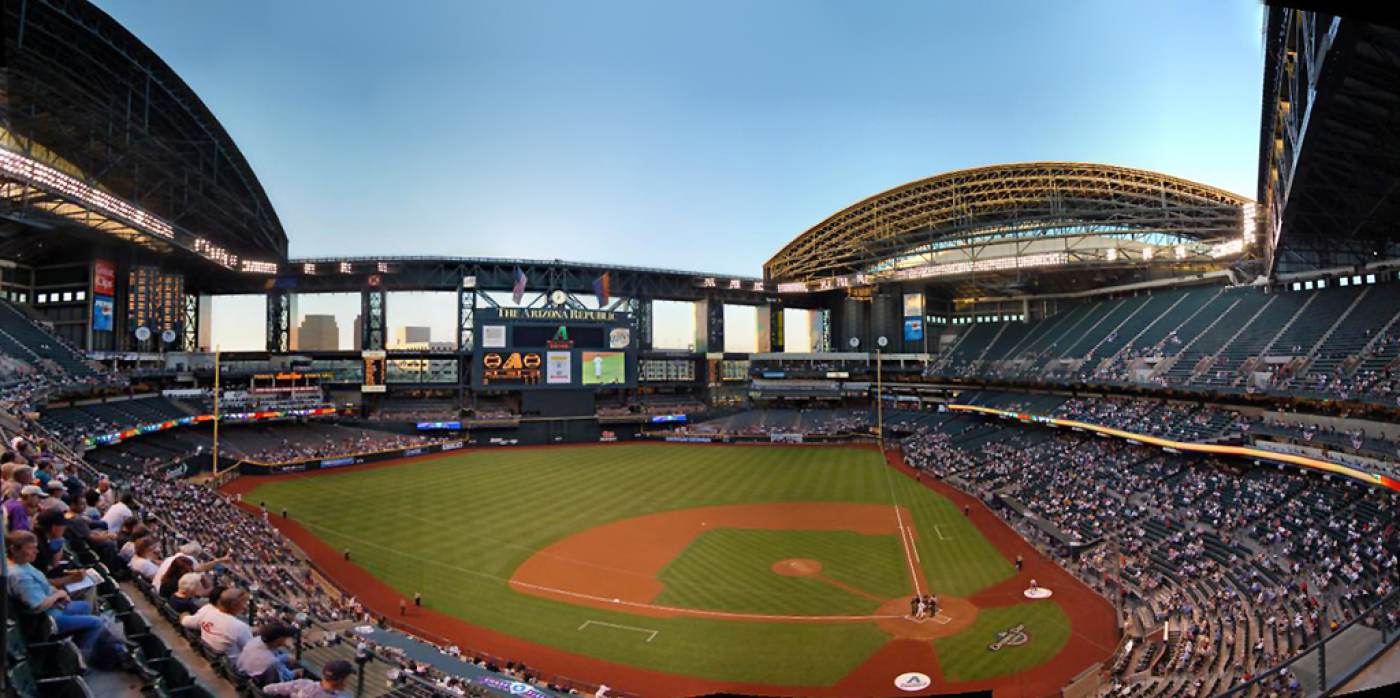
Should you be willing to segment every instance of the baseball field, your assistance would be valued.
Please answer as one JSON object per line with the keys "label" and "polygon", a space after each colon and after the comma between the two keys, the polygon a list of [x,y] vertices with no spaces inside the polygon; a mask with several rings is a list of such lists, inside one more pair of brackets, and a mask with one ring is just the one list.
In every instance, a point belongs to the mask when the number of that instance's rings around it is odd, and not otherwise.
{"label": "baseball field", "polygon": [[[919,482],[900,462],[864,447],[623,444],[596,446],[477,450],[305,475],[244,476],[225,488],[242,494],[246,506],[265,504],[275,522],[344,587],[391,620],[476,649],[525,661],[544,672],[600,680],[646,696],[738,691],[801,695],[904,695],[893,683],[904,672],[925,673],[934,685],[911,694],[992,688],[1005,695],[1046,695],[1114,649],[1113,614],[1107,603],[1047,561],[974,501],[940,483]],[[912,595],[938,595],[939,612],[917,620],[908,617]],[[1033,577],[1054,596],[1034,601],[1023,594]],[[1012,562],[1017,554],[1027,559],[1020,574]],[[424,608],[412,607],[415,591],[424,598]]]}

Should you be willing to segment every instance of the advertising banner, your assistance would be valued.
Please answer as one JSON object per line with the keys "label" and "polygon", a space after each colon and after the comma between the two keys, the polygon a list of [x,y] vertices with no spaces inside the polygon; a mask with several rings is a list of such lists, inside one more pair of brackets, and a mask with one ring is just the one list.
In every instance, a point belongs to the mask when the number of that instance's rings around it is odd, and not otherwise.
{"label": "advertising banner", "polygon": [[111,296],[93,295],[93,306],[92,329],[96,331],[102,331],[109,332],[113,330],[113,323],[114,303]]}
{"label": "advertising banner", "polygon": [[568,384],[572,383],[571,360],[571,353],[566,351],[548,351],[546,359],[547,367],[546,380],[547,384]]}
{"label": "advertising banner", "polygon": [[95,295],[101,295],[110,297],[115,295],[115,264],[109,260],[99,259],[94,261],[92,292]]}
{"label": "advertising banner", "polygon": [[906,318],[904,322],[904,339],[906,342],[915,341],[922,341],[924,337],[923,318]]}
{"label": "advertising banner", "polygon": [[922,317],[924,314],[924,298],[922,293],[906,293],[903,298],[903,306],[904,310],[903,314],[906,318],[911,317]]}

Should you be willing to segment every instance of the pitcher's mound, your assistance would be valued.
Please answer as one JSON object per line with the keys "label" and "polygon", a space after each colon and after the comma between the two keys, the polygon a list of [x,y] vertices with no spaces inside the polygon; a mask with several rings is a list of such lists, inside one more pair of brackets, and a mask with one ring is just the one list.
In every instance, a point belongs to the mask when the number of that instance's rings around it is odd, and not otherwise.
{"label": "pitcher's mound", "polygon": [[877,621],[877,625],[888,634],[902,639],[930,640],[960,633],[972,625],[978,613],[976,605],[966,599],[939,595],[939,609],[936,615],[916,620],[908,616],[911,597],[901,597],[884,602],[876,611],[876,615],[902,615],[898,618],[883,618]]}
{"label": "pitcher's mound", "polygon": [[781,560],[773,564],[771,568],[774,573],[783,576],[812,576],[821,572],[822,566],[819,560],[799,558]]}

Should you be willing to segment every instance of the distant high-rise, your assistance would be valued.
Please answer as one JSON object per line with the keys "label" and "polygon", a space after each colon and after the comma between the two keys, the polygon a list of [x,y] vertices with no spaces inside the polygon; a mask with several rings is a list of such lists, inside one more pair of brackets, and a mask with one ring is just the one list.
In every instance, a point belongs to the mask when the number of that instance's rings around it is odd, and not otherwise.
{"label": "distant high-rise", "polygon": [[396,333],[395,347],[406,348],[410,345],[427,345],[431,340],[431,332],[429,327],[413,326],[399,327]]}
{"label": "distant high-rise", "polygon": [[310,351],[332,351],[339,350],[339,331],[334,315],[313,315],[307,314],[295,333],[296,349]]}
{"label": "distant high-rise", "polygon": [[362,317],[358,315],[353,319],[352,343],[354,351],[362,351]]}

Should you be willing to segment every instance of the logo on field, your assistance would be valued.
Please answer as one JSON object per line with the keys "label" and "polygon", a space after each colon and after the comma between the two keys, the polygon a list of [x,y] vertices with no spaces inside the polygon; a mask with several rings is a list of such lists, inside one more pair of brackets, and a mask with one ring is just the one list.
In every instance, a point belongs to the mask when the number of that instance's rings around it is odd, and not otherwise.
{"label": "logo on field", "polygon": [[995,641],[988,645],[988,649],[995,652],[1005,647],[1026,645],[1030,638],[1028,633],[1026,633],[1024,624],[1018,624],[1004,631],[998,632]]}
{"label": "logo on field", "polygon": [[894,686],[902,691],[911,692],[919,691],[930,687],[932,682],[928,675],[917,672],[907,672],[896,677],[894,681]]}

